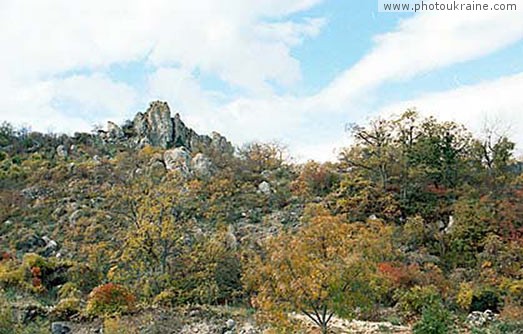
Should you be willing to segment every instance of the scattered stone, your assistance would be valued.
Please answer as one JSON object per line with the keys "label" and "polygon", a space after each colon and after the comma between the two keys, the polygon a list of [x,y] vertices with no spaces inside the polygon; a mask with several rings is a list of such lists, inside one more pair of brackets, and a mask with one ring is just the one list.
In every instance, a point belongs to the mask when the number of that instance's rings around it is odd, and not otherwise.
{"label": "scattered stone", "polygon": [[258,191],[263,194],[266,195],[270,195],[272,191],[270,184],[266,181],[262,181],[258,186]]}
{"label": "scattered stone", "polygon": [[56,147],[56,154],[60,157],[62,158],[66,158],[68,156],[68,152],[67,148],[63,145],[60,145]]}
{"label": "scattered stone", "polygon": [[232,319],[228,319],[226,322],[226,328],[229,330],[233,330],[235,328],[236,324],[236,322]]}
{"label": "scattered stone", "polygon": [[150,173],[154,175],[161,175],[166,172],[165,171],[166,169],[164,163],[160,161],[156,161],[151,164],[150,163],[149,169]]}
{"label": "scattered stone", "polygon": [[485,310],[484,312],[476,311],[474,311],[467,316],[467,323],[472,326],[475,327],[482,327],[490,323],[496,319],[497,315],[493,312],[490,310]]}
{"label": "scattered stone", "polygon": [[33,186],[23,189],[21,192],[22,196],[26,198],[27,199],[34,200],[50,194],[50,191],[44,188],[42,188],[37,186]]}
{"label": "scattered stone", "polygon": [[45,236],[41,238],[46,244],[44,247],[44,254],[48,256],[49,255],[56,251],[59,247],[57,242],[51,239],[47,236]]}
{"label": "scattered stone", "polygon": [[54,334],[66,334],[71,333],[71,327],[65,322],[53,322],[51,325],[51,333]]}

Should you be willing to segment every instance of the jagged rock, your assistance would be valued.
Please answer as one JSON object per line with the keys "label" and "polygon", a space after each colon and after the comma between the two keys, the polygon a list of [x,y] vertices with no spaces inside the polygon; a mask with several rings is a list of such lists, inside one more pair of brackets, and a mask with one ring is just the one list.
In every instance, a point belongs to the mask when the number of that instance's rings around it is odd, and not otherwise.
{"label": "jagged rock", "polygon": [[270,195],[272,190],[271,191],[271,187],[269,183],[265,181],[262,181],[258,186],[258,191],[263,194],[266,195]]}
{"label": "jagged rock", "polygon": [[177,148],[165,151],[164,156],[164,162],[167,170],[178,170],[185,174],[190,174],[190,154],[188,150],[184,147],[179,147]]}
{"label": "jagged rock", "polygon": [[223,153],[233,153],[234,149],[231,143],[225,138],[214,131],[211,136],[197,134],[195,131],[185,125],[178,113],[172,118],[170,108],[166,102],[154,101],[144,113],[140,112],[136,114],[133,120],[129,121],[121,127],[112,122],[108,122],[107,127],[107,131],[103,130],[98,130],[98,134],[105,142],[113,142],[117,141],[130,147],[140,149],[148,145],[169,149],[175,147],[184,147],[192,152],[205,151],[209,149]]}
{"label": "jagged rock", "polygon": [[210,159],[202,153],[199,153],[195,155],[191,161],[191,168],[192,170],[195,174],[196,175],[200,177],[208,177],[212,175],[214,171],[214,165]]}
{"label": "jagged rock", "polygon": [[54,334],[66,334],[71,333],[71,328],[68,323],[62,322],[53,322],[51,325],[51,333]]}
{"label": "jagged rock", "polygon": [[109,138],[120,139],[125,137],[125,135],[121,127],[114,123],[115,122],[108,121],[107,124],[107,136],[108,134]]}
{"label": "jagged rock", "polygon": [[219,132],[212,132],[211,136],[212,140],[211,144],[218,152],[225,153],[233,153],[234,149],[230,142],[228,142],[226,138],[218,133]]}
{"label": "jagged rock", "polygon": [[56,153],[59,157],[64,158],[66,158],[68,156],[68,152],[67,148],[63,145],[58,145],[56,148]]}
{"label": "jagged rock", "polygon": [[142,138],[147,138],[147,140],[152,146],[156,146],[164,148],[172,147],[174,135],[174,129],[169,107],[165,102],[156,101],[151,103],[145,114],[139,113],[135,116],[133,123],[134,131],[140,138],[139,143],[144,143]]}

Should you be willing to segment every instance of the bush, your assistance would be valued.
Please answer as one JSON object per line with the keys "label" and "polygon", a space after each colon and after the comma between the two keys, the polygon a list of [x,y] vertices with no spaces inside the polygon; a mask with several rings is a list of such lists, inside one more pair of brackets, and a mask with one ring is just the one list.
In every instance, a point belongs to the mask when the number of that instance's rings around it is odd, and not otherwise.
{"label": "bush", "polygon": [[410,289],[399,296],[398,303],[399,307],[405,314],[410,315],[416,315],[421,314],[426,307],[431,307],[437,304],[441,303],[441,298],[439,293],[434,286],[415,286]]}
{"label": "bush", "polygon": [[176,303],[177,297],[176,293],[172,290],[168,289],[163,291],[155,297],[153,301],[154,305],[166,307],[171,307],[175,305]]}
{"label": "bush", "polygon": [[473,286],[469,283],[462,283],[460,286],[459,291],[456,297],[456,301],[459,306],[464,310],[469,310],[471,305],[474,294]]}
{"label": "bush", "polygon": [[58,296],[63,299],[70,298],[80,298],[82,295],[81,291],[80,291],[74,283],[68,282],[67,282],[60,288],[58,292]]}
{"label": "bush", "polygon": [[97,287],[89,294],[86,309],[87,314],[93,316],[108,315],[129,312],[133,310],[135,306],[136,299],[134,295],[130,293],[128,289],[124,286],[112,283],[108,283]]}
{"label": "bush", "polygon": [[58,320],[69,320],[73,316],[77,314],[81,311],[81,303],[80,299],[76,298],[66,298],[59,301],[57,305],[52,309],[51,313],[52,317]]}
{"label": "bush", "polygon": [[451,314],[449,311],[446,311],[441,303],[437,303],[423,309],[422,318],[414,325],[413,330],[413,334],[444,334],[455,333],[454,327]]}
{"label": "bush", "polygon": [[0,334],[10,334],[14,332],[16,327],[16,323],[13,311],[8,302],[3,297],[1,289],[0,291]]}

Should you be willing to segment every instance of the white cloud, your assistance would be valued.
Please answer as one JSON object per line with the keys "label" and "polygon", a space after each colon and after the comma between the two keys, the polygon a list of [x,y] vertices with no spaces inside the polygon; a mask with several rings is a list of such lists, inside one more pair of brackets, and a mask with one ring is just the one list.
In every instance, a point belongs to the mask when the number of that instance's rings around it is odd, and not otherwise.
{"label": "white cloud", "polygon": [[39,131],[46,131],[50,130],[71,132],[76,131],[88,131],[92,130],[93,125],[120,118],[129,114],[138,97],[136,92],[127,85],[113,81],[104,74],[96,73],[91,75],[76,75],[61,79],[56,79],[43,81],[25,82],[23,86],[16,86],[8,85],[2,88],[2,119],[18,125],[30,125],[32,129]]}
{"label": "white cloud", "polygon": [[186,1],[182,0],[130,0],[104,1],[100,0],[73,2],[66,0],[41,1],[21,0],[5,0],[0,3],[0,44],[3,50],[10,50],[0,54],[0,73],[6,72],[17,78],[36,78],[77,69],[100,69],[111,64],[146,59],[154,66],[178,64],[187,69],[199,69],[217,74],[224,80],[248,90],[259,91],[270,91],[267,80],[274,80],[283,84],[291,84],[300,78],[299,64],[290,54],[290,46],[298,40],[317,33],[319,20],[310,20],[295,26],[292,40],[281,40],[279,35],[263,38],[259,36],[258,27],[268,18],[278,21],[283,28],[294,25],[284,15],[310,8],[321,0],[248,1],[234,0],[220,2],[209,0]]}
{"label": "white cloud", "polygon": [[[328,106],[332,109],[342,110],[346,104],[386,82],[406,80],[414,76],[440,68],[478,58],[501,49],[511,44],[523,39],[523,11],[511,12],[488,11],[484,12],[423,12],[401,22],[396,30],[376,37],[374,49],[365,56],[356,64],[339,76],[329,85],[313,98],[313,102],[323,107]],[[513,0],[522,6],[523,0]],[[448,2],[452,0],[443,0]]]}

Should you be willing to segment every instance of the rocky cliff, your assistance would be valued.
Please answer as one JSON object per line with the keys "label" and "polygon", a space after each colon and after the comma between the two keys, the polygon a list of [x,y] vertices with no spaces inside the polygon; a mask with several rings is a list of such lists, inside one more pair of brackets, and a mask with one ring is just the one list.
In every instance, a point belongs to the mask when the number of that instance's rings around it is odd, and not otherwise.
{"label": "rocky cliff", "polygon": [[167,102],[153,101],[145,113],[140,112],[136,114],[133,120],[128,122],[121,127],[112,122],[108,122],[107,129],[99,131],[100,136],[105,140],[109,142],[124,142],[133,147],[138,148],[148,145],[167,149],[175,147],[184,147],[190,151],[198,151],[211,148],[225,153],[234,151],[233,147],[229,141],[218,133],[214,132],[210,135],[199,135],[192,129],[186,126],[177,112],[172,118],[170,109]]}

